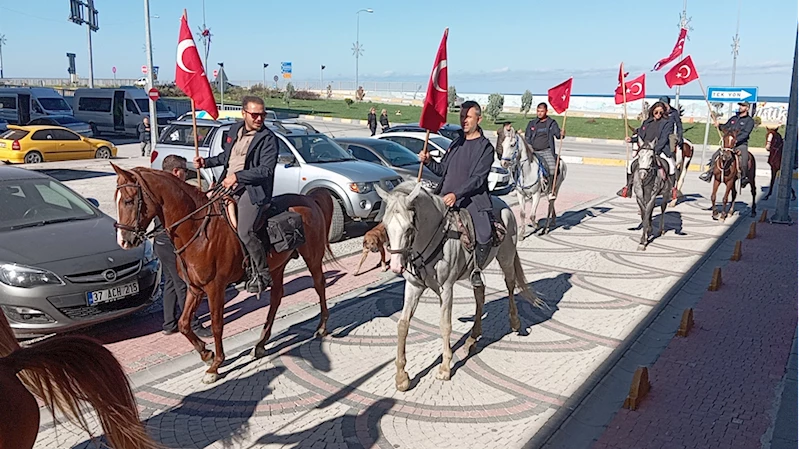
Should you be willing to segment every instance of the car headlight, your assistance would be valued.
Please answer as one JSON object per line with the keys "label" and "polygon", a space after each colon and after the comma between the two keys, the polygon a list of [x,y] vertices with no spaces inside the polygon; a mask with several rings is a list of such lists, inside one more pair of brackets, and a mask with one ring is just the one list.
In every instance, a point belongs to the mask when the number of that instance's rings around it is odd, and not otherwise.
{"label": "car headlight", "polygon": [[422,187],[431,190],[437,189],[438,183],[422,178],[421,183]]}
{"label": "car headlight", "polygon": [[491,172],[503,175],[509,174],[509,172],[507,169],[500,167],[494,167],[492,166],[490,170]]}
{"label": "car headlight", "polygon": [[63,285],[64,283],[59,277],[50,271],[38,268],[15,264],[0,264],[0,282],[10,286],[17,287],[27,288],[44,285]]}
{"label": "car headlight", "polygon": [[374,185],[370,182],[365,183],[350,183],[350,190],[356,193],[363,194],[368,193],[374,190]]}
{"label": "car headlight", "polygon": [[145,264],[149,263],[155,259],[155,256],[152,242],[149,239],[144,241],[143,247],[144,251],[143,257],[144,259],[143,263]]}

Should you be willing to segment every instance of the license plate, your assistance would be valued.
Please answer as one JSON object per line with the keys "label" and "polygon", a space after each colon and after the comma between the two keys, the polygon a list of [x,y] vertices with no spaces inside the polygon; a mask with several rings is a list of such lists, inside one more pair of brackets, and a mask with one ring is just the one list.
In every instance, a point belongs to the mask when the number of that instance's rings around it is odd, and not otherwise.
{"label": "license plate", "polygon": [[6,143],[4,142],[0,142],[0,147],[4,148],[6,147]]}
{"label": "license plate", "polygon": [[87,293],[88,305],[94,305],[111,302],[131,296],[139,293],[139,287],[138,282],[135,281],[127,284],[120,285],[106,289],[89,292]]}

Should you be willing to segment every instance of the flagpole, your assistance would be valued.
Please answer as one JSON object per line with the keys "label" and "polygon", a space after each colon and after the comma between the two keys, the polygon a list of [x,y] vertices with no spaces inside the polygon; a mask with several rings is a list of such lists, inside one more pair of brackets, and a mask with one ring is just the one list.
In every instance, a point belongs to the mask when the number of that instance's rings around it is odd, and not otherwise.
{"label": "flagpole", "polygon": [[[429,130],[426,130],[426,132],[424,144],[422,152],[423,153],[427,154],[428,152],[428,144],[429,140],[430,132]],[[423,171],[424,163],[420,162],[419,170],[417,178],[417,183],[421,182]]]}
{"label": "flagpole", "polygon": [[[561,158],[561,153],[564,137],[559,138],[559,144],[554,173],[552,191],[553,195],[557,196],[558,176],[559,167]],[[563,116],[562,131],[565,135],[567,114],[567,110],[565,110]]]}
{"label": "flagpole", "polygon": [[626,165],[625,172],[629,166],[630,154],[629,142],[628,144],[627,140],[629,136],[628,131],[628,123],[626,91],[626,75],[624,71],[623,62],[621,64],[621,74],[622,78],[621,83],[621,87],[623,98],[624,121],[626,155]]}
{"label": "flagpole", "polygon": [[[195,106],[195,102],[193,98],[190,99],[191,104],[192,120],[193,135],[195,154],[195,158],[199,158],[199,151],[198,142],[197,127]],[[201,179],[200,170],[198,168],[197,173],[198,188],[202,191],[202,183]]]}

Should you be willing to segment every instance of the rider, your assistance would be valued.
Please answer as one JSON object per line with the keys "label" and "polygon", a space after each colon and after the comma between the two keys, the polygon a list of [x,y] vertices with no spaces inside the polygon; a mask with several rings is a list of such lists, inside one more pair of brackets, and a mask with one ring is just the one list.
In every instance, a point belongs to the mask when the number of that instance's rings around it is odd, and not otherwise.
{"label": "rider", "polygon": [[502,126],[497,132],[497,141],[495,147],[498,157],[501,158],[502,156],[502,144],[505,138],[513,136],[509,135],[513,132],[512,121],[508,119],[504,119],[500,118],[495,121],[495,123]]}
{"label": "rider", "polygon": [[266,114],[263,98],[253,96],[245,96],[242,101],[242,113],[244,120],[231,126],[223,146],[223,152],[217,156],[207,158],[195,157],[194,162],[196,168],[224,166],[222,187],[234,189],[234,196],[238,201],[237,223],[238,235],[249,254],[253,272],[247,284],[247,291],[251,293],[260,293],[273,284],[267,261],[269,241],[260,239],[253,228],[261,213],[266,210],[272,199],[275,170],[278,153],[278,141],[276,135],[263,124]]}
{"label": "rider", "polygon": [[666,118],[670,121],[669,125],[669,147],[674,154],[676,154],[678,148],[681,148],[683,141],[683,127],[681,119],[681,114],[679,110],[670,106],[670,98],[667,96],[663,96],[658,100],[666,105]]}
{"label": "rider", "polygon": [[[649,109],[649,117],[644,121],[640,127],[636,129],[632,136],[625,138],[626,142],[637,142],[642,141],[648,143],[657,139],[654,150],[655,155],[659,156],[669,164],[670,175],[674,175],[675,165],[669,150],[670,119],[665,118],[667,105],[662,102],[658,101]],[[627,184],[616,193],[619,196],[628,198],[632,196],[632,189],[634,165],[637,163],[637,154],[628,166],[627,175]]]}
{"label": "rider", "polygon": [[[749,137],[755,126],[755,121],[749,114],[750,103],[746,102],[740,102],[738,114],[732,117],[724,125],[714,124],[723,131],[738,131],[737,138],[734,149],[740,153],[741,188],[745,187],[749,181],[748,159],[749,159],[748,145]],[[712,157],[711,162],[707,171],[701,174],[699,178],[704,181],[710,182],[713,168],[720,151],[716,151]]]}
{"label": "rider", "polygon": [[492,206],[488,188],[488,176],[495,157],[493,146],[485,136],[479,125],[483,119],[480,105],[473,101],[466,101],[461,105],[460,116],[462,129],[461,134],[450,146],[440,163],[435,162],[426,151],[419,154],[420,161],[436,174],[442,178],[434,193],[439,195],[444,191],[443,201],[449,207],[467,208],[472,218],[477,242],[474,249],[474,269],[471,275],[471,282],[474,287],[484,286],[481,276],[481,272],[487,262],[492,242],[491,210]]}
{"label": "rider", "polygon": [[536,113],[537,117],[529,122],[525,134],[525,141],[529,144],[532,149],[534,154],[543,162],[542,166],[545,167],[550,200],[555,198],[555,184],[554,175],[556,164],[556,158],[555,139],[562,139],[565,135],[565,130],[560,129],[558,123],[547,115],[548,111],[547,104],[542,102],[537,105]]}

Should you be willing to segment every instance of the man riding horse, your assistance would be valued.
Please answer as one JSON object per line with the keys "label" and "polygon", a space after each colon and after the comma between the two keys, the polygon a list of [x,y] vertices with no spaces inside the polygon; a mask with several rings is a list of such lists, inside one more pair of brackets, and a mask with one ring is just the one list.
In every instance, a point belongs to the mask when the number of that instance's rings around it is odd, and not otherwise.
{"label": "man riding horse", "polygon": [[683,140],[683,127],[681,119],[681,111],[670,106],[670,98],[667,96],[663,96],[658,100],[666,105],[666,119],[670,121],[667,126],[669,127],[669,147],[673,155],[677,155],[677,149],[682,148]]}
{"label": "man riding horse", "polygon": [[[750,135],[755,126],[755,121],[749,114],[750,103],[746,102],[740,102],[738,114],[732,117],[723,125],[716,124],[717,127],[724,132],[729,131],[737,131],[737,138],[734,150],[740,153],[740,159],[739,170],[741,173],[741,188],[745,187],[749,182],[749,159],[748,144]],[[716,160],[720,153],[717,150],[712,157],[708,170],[698,177],[703,181],[710,182],[714,165]]]}
{"label": "man riding horse", "polygon": [[558,123],[547,115],[548,109],[547,104],[542,102],[538,104],[536,111],[537,117],[529,122],[525,131],[525,140],[533,151],[533,153],[542,162],[541,166],[544,167],[547,184],[550,195],[550,199],[554,199],[555,194],[554,181],[556,163],[556,154],[555,139],[562,139],[565,135],[565,131],[560,129]]}
{"label": "man riding horse", "polygon": [[462,103],[460,115],[462,130],[461,134],[450,146],[440,163],[433,160],[427,151],[419,153],[420,161],[438,176],[442,178],[434,193],[438,195],[444,192],[443,200],[447,207],[466,208],[472,217],[476,240],[473,254],[475,266],[470,279],[473,286],[478,287],[483,286],[481,271],[486,265],[492,244],[491,203],[488,186],[488,176],[495,157],[493,146],[485,136],[479,125],[483,119],[480,105],[472,100]]}
{"label": "man riding horse", "polygon": [[[668,164],[669,170],[669,176],[673,176],[675,172],[675,163],[669,147],[669,135],[672,133],[674,124],[670,119],[666,118],[667,105],[659,100],[649,109],[649,117],[644,121],[640,127],[635,130],[632,136],[626,138],[626,142],[642,142],[645,144],[655,141],[655,148],[653,148],[656,156],[658,156]],[[628,166],[627,175],[627,183],[622,189],[617,192],[618,196],[629,198],[632,194],[633,173],[637,168],[637,154]]]}
{"label": "man riding horse", "polygon": [[243,122],[231,126],[221,154],[208,158],[196,157],[193,164],[198,168],[224,166],[222,186],[233,190],[233,195],[237,202],[237,232],[249,255],[252,272],[246,286],[248,292],[257,294],[262,292],[272,285],[272,280],[267,261],[267,257],[270,241],[261,241],[254,228],[260,217],[271,203],[278,152],[278,141],[276,135],[263,124],[266,114],[263,98],[254,96],[245,96],[242,101]]}

